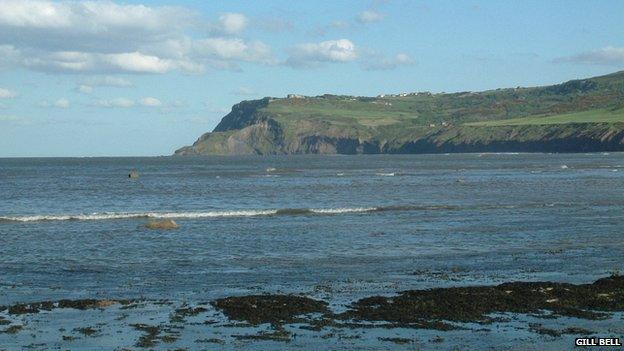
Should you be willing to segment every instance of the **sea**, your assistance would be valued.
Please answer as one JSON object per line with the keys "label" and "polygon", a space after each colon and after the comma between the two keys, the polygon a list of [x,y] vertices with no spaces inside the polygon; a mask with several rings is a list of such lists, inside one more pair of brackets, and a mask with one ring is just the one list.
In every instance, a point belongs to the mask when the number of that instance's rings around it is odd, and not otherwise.
{"label": "sea", "polygon": [[[304,294],[328,301],[334,310],[343,310],[356,299],[374,295],[391,295],[408,289],[491,284],[520,280],[586,283],[624,270],[624,153],[560,154],[483,154],[321,156],[317,155],[204,157],[56,158],[0,158],[0,305],[39,301],[82,298],[167,300],[183,304],[199,303],[226,296],[273,293]],[[28,345],[83,349],[119,349],[133,346],[132,336],[119,342],[113,331],[99,338],[59,339],[57,318],[36,322],[21,320],[22,325],[34,328],[32,333],[0,334],[0,349],[19,349]],[[218,347],[236,349],[326,349],[337,342],[335,338],[297,339],[286,345],[278,341],[232,341],[226,336]],[[464,336],[435,331],[401,331],[422,342],[420,348],[450,348],[467,344],[452,341]],[[370,343],[365,338],[342,339],[343,345],[335,349],[413,349],[414,345],[382,342],[383,336],[394,331],[378,330]],[[492,346],[514,346],[514,337],[529,341],[538,350],[543,337],[527,331],[523,334],[500,334]],[[144,226],[151,220],[172,219],[180,226],[172,230],[151,230]],[[553,349],[565,349],[569,339],[546,340]],[[440,334],[447,344],[426,342]],[[183,346],[195,350],[192,336]],[[53,330],[42,336],[30,338],[41,330]],[[138,171],[139,178],[129,178],[130,171]],[[174,347],[161,342],[156,348]]]}

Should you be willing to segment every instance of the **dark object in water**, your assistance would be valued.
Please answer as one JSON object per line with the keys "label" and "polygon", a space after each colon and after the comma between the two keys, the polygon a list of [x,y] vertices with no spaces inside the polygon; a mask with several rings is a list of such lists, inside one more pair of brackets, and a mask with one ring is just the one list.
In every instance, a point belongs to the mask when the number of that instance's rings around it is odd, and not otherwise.
{"label": "dark object in water", "polygon": [[145,225],[146,228],[151,229],[174,229],[179,228],[177,224],[174,220],[170,219],[165,219],[167,220],[155,221],[151,221],[146,224]]}
{"label": "dark object in water", "polygon": [[132,178],[134,179],[139,178],[139,172],[135,170],[131,171],[128,175],[128,178]]}

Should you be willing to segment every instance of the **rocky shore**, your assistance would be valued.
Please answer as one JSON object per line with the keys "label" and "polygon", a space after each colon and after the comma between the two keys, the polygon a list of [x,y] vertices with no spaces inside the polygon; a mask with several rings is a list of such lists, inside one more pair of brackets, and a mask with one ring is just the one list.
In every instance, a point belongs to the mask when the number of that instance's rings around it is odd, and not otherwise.
{"label": "rocky shore", "polygon": [[54,347],[82,347],[86,345],[100,345],[110,339],[116,340],[118,348],[194,349],[201,344],[232,346],[253,342],[314,344],[314,340],[334,339],[356,349],[359,343],[373,343],[425,347],[445,343],[450,346],[475,333],[490,335],[495,331],[521,336],[520,340],[536,345],[545,335],[551,343],[560,343],[568,337],[605,334],[604,323],[621,326],[607,329],[611,336],[622,336],[621,318],[624,311],[624,277],[614,275],[586,284],[574,284],[550,282],[511,282],[493,286],[470,286],[403,291],[391,296],[370,296],[339,307],[321,299],[298,295],[267,294],[226,297],[207,302],[193,303],[164,300],[135,299],[131,300],[91,299],[30,302],[0,307],[0,349],[12,342],[35,349],[46,349]]}

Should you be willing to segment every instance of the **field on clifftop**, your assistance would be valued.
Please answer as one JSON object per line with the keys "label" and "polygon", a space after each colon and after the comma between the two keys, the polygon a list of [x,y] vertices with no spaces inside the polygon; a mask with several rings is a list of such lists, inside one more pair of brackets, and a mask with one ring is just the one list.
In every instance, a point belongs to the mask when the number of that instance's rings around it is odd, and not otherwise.
{"label": "field on clifftop", "polygon": [[205,134],[192,146],[179,149],[177,154],[278,154],[301,153],[396,153],[514,151],[566,152],[575,151],[615,151],[624,148],[624,71],[604,76],[570,81],[552,86],[500,89],[478,92],[436,93],[424,92],[381,95],[374,97],[358,97],[338,95],[304,96],[291,96],[287,98],[268,98],[238,103],[222,120],[212,133]]}

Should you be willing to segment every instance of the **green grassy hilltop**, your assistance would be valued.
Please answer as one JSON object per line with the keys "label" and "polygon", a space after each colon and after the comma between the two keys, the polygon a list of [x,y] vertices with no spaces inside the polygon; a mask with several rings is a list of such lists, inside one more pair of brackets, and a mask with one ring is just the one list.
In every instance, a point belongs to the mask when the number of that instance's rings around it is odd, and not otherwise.
{"label": "green grassy hilltop", "polygon": [[553,86],[499,89],[480,92],[467,92],[431,94],[427,92],[366,97],[327,95],[312,97],[267,98],[242,102],[234,106],[212,133],[205,134],[192,146],[179,149],[176,154],[277,154],[300,153],[399,153],[444,152],[521,151],[592,151],[624,149],[622,131],[624,127],[624,71],[604,76],[571,81]]}

